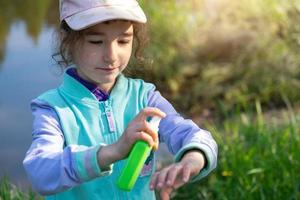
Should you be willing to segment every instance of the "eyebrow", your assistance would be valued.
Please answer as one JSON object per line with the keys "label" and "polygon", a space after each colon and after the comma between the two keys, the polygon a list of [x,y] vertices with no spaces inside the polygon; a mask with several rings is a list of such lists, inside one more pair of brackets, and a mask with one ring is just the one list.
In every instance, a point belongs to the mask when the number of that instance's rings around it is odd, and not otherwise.
{"label": "eyebrow", "polygon": [[[105,36],[106,34],[102,32],[90,31],[92,32],[87,32],[86,35],[89,36]],[[133,32],[125,32],[123,33],[122,33],[118,36],[131,37],[133,34]]]}

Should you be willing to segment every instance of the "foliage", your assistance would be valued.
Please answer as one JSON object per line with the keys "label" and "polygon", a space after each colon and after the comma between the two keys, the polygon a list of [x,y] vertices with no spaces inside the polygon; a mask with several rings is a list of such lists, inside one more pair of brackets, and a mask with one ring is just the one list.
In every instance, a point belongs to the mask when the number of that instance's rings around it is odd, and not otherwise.
{"label": "foliage", "polygon": [[299,102],[300,93],[294,92],[300,89],[300,70],[299,66],[300,40],[300,27],[298,23],[300,16],[300,5],[298,0],[292,1],[276,1],[272,0],[264,1],[256,0],[250,1],[231,0],[209,1],[178,1],[168,0],[164,1],[141,1],[149,18],[151,42],[145,53],[154,60],[151,67],[137,74],[137,78],[141,76],[148,81],[155,82],[159,90],[182,112],[192,115],[198,114],[208,109],[213,110],[216,116],[225,116],[232,111],[249,109],[255,107],[255,101],[259,100],[266,109],[285,106],[286,99],[293,103]]}
{"label": "foliage", "polygon": [[[135,76],[155,83],[161,92],[180,112],[190,115],[198,115],[208,110],[216,116],[224,117],[232,112],[256,107],[254,101],[259,100],[266,109],[285,106],[286,99],[293,104],[299,103],[300,93],[294,92],[300,89],[300,56],[300,26],[298,22],[300,18],[300,0],[254,0],[250,1],[242,0],[233,0],[203,1],[193,0],[189,1],[177,0],[152,1],[140,0],[148,18],[148,22],[151,41],[145,52],[146,56],[150,58],[151,65],[142,67],[133,63],[132,68],[137,69]],[[14,0],[10,2],[0,0],[0,61],[5,55],[5,41],[9,32],[10,24],[20,20],[25,22],[29,35],[36,40],[44,23],[57,26],[58,16],[58,4],[51,1],[24,1]],[[38,12],[32,12],[33,8]]]}
{"label": "foliage", "polygon": [[[54,6],[52,5],[58,4],[49,0],[38,1],[26,0],[20,1],[22,0],[14,0],[10,1],[0,0],[0,63],[4,59],[5,53],[6,42],[10,29],[11,24],[20,21],[24,22],[28,33],[35,42],[37,40],[45,22],[48,15],[48,12],[53,12],[50,8]],[[56,18],[59,16],[55,16]]]}
{"label": "foliage", "polygon": [[23,1],[18,0],[14,0],[16,4],[20,5],[13,8],[16,8],[16,16],[25,21],[28,33],[32,38],[37,39],[40,33],[48,11],[51,1],[49,0],[38,1],[26,0],[21,0]]}
{"label": "foliage", "polygon": [[39,200],[43,199],[41,198],[33,192],[31,190],[29,191],[23,191],[14,185],[10,183],[9,179],[7,177],[3,177],[0,181],[0,200]]}
{"label": "foliage", "polygon": [[300,136],[299,116],[295,116],[292,112],[284,112],[275,118],[273,114],[264,117],[261,113],[260,104],[257,102],[256,106],[258,111],[256,116],[237,113],[235,119],[228,119],[220,126],[210,126],[209,130],[211,130],[219,145],[218,166],[216,170],[207,178],[203,182],[190,184],[180,189],[173,199],[193,199],[236,200],[241,199],[245,200],[268,199],[287,199],[294,200],[300,198],[300,156],[299,152]]}

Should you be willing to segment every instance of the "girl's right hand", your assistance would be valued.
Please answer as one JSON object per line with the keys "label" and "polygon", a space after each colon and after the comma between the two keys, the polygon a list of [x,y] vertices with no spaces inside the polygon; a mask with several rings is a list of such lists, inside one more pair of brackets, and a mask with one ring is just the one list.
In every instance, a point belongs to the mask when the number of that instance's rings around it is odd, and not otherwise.
{"label": "girl's right hand", "polygon": [[117,153],[120,160],[126,158],[128,155],[134,143],[138,140],[142,140],[146,142],[156,150],[158,147],[159,142],[158,141],[158,135],[147,121],[148,116],[149,117],[156,116],[163,118],[167,115],[159,109],[157,108],[151,107],[147,107],[140,111],[138,115],[131,121],[117,143],[115,143],[116,153]]}

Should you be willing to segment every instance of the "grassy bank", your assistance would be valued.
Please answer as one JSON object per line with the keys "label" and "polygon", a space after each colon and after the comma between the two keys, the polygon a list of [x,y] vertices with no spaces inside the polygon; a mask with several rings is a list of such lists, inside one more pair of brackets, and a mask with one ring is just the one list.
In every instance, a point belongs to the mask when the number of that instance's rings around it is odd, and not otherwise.
{"label": "grassy bank", "polygon": [[174,199],[210,199],[235,200],[244,199],[248,200],[267,199],[277,200],[286,199],[293,200],[300,199],[300,156],[299,152],[300,136],[300,118],[291,112],[284,112],[275,117],[273,112],[263,116],[258,105],[258,113],[254,116],[242,114],[237,114],[234,119],[227,120],[219,126],[211,126],[210,129],[214,134],[219,145],[219,153],[218,166],[215,172],[201,182],[188,185],[178,191]]}
{"label": "grassy bank", "polygon": [[[173,199],[194,199],[233,200],[238,199],[246,200],[269,199],[288,199],[293,200],[300,199],[300,156],[299,152],[300,136],[300,117],[290,112],[282,112],[279,114],[269,113],[265,115],[261,114],[259,104],[257,104],[257,113],[254,115],[249,114],[237,113],[234,118],[225,120],[222,124],[205,126],[214,134],[219,146],[219,154],[218,167],[211,175],[201,182],[187,185],[177,191],[174,195]],[[23,192],[15,186],[10,184],[8,180],[4,178],[0,185],[0,200],[39,199],[33,192]]]}
{"label": "grassy bank", "polygon": [[32,191],[31,190],[23,191],[13,184],[11,183],[7,177],[3,177],[5,178],[1,178],[0,183],[0,200],[39,200],[43,199],[39,197]]}

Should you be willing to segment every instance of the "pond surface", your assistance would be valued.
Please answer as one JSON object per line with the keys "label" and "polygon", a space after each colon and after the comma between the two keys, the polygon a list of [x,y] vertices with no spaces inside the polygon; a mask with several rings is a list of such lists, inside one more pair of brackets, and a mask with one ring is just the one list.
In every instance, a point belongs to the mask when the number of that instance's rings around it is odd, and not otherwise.
{"label": "pond surface", "polygon": [[26,152],[30,145],[31,141],[31,136],[32,118],[30,108],[30,100],[46,90],[54,87],[58,85],[61,78],[58,74],[58,70],[51,58],[52,48],[51,44],[54,28],[43,27],[37,39],[35,41],[27,34],[25,25],[22,21],[11,24],[9,34],[6,40],[5,55],[0,66],[0,86],[1,88],[0,103],[0,173],[1,177],[5,175],[9,176],[12,181],[19,184],[26,185],[26,176],[22,165],[22,161]]}
{"label": "pond surface", "polygon": [[58,23],[58,1],[45,0],[41,1],[37,0],[12,0],[10,1],[0,0],[0,86],[1,90],[0,99],[0,178],[7,175],[13,183],[22,186],[28,186],[29,184],[22,164],[25,154],[31,143],[32,117],[30,109],[30,101],[44,91],[57,86],[61,78],[57,72],[57,68],[52,60],[51,56],[53,49],[53,35]]}

